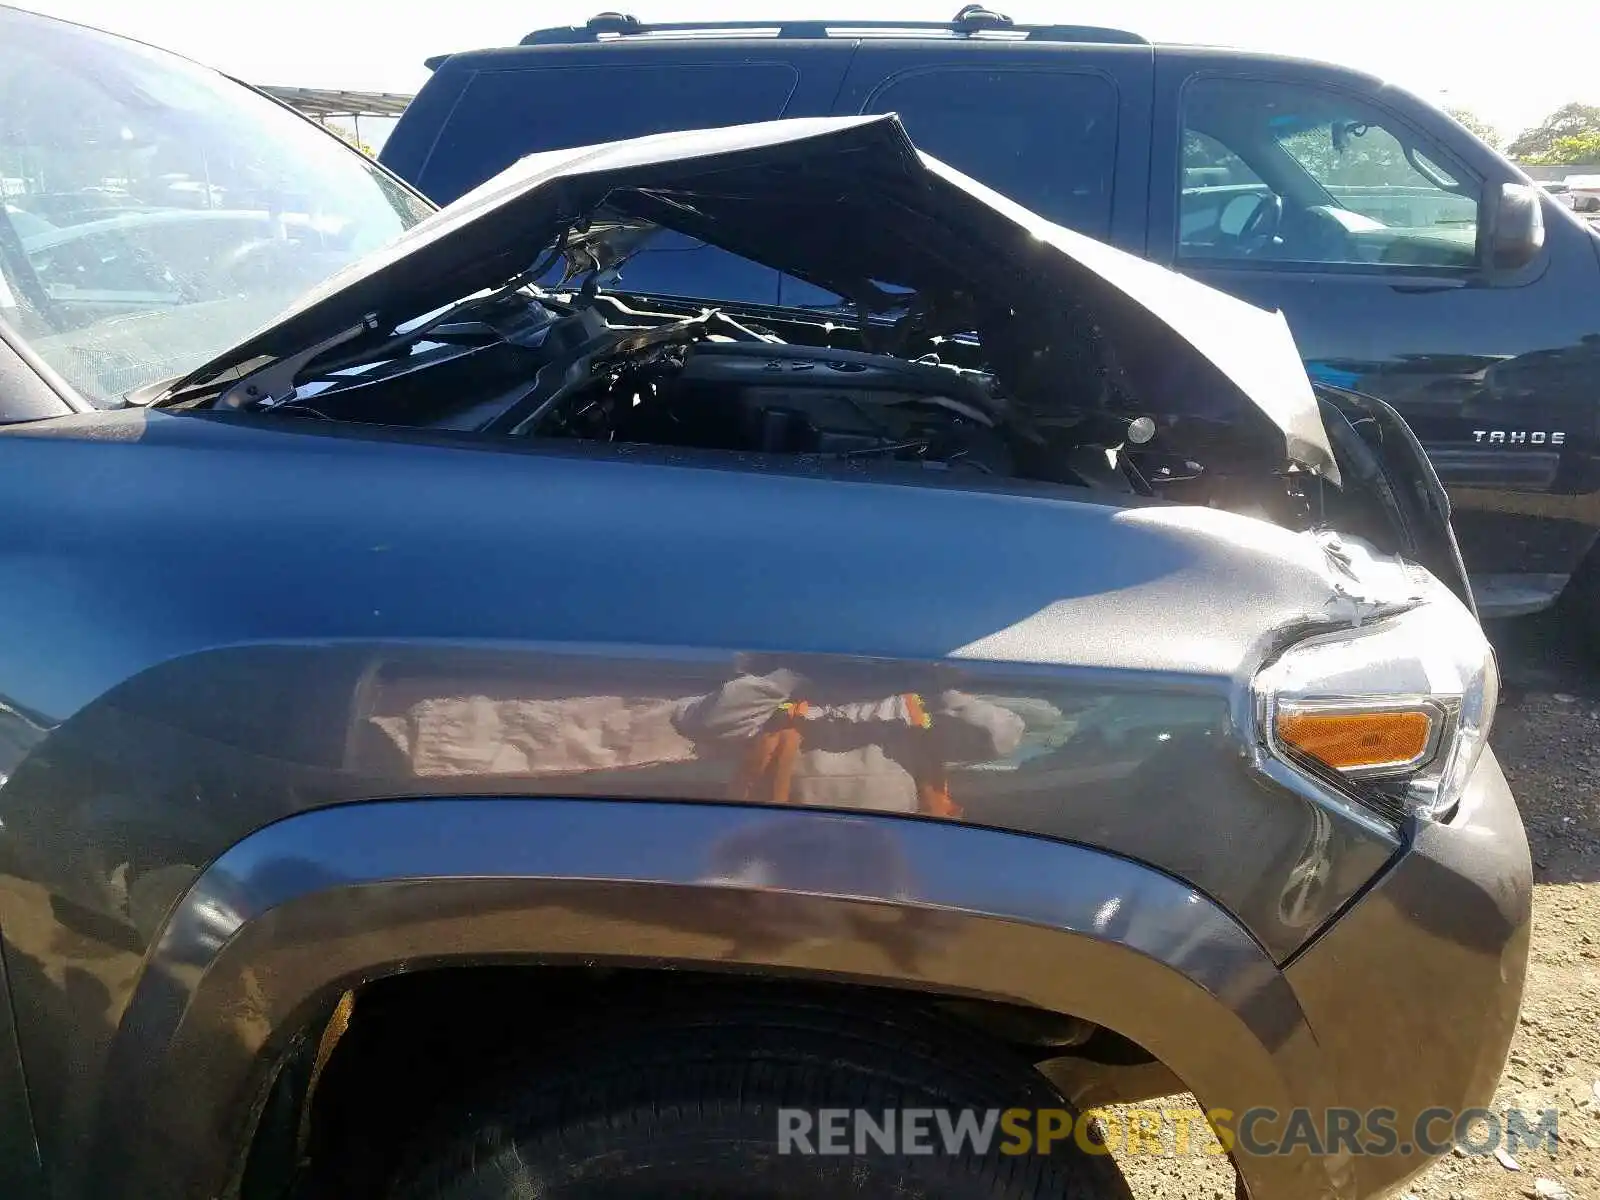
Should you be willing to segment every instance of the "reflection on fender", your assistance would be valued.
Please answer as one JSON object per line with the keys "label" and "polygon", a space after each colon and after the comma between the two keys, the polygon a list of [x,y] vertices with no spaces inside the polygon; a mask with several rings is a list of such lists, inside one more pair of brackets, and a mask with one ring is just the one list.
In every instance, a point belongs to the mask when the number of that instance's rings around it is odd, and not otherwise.
{"label": "reflection on fender", "polygon": [[[748,803],[890,813],[960,821],[1093,844],[1152,863],[1225,899],[1270,942],[1288,951],[1382,865],[1388,848],[1353,854],[1352,836],[1311,806],[1261,785],[1248,774],[1231,721],[1228,683],[1115,678],[1111,672],[1015,671],[981,663],[884,661],[825,655],[736,654],[723,658],[610,659],[601,654],[507,650],[496,654],[408,648],[388,654],[365,673],[350,732],[345,767],[394,793],[447,788],[453,792]],[[1249,876],[1242,873],[1237,846],[1255,847]]]}

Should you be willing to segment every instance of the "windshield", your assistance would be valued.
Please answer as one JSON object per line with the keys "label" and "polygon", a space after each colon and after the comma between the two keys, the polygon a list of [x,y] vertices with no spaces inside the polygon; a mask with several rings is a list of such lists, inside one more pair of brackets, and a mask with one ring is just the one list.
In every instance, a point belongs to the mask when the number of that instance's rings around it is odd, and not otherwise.
{"label": "windshield", "polygon": [[23,335],[44,360],[98,406],[112,405],[132,389],[185,373],[250,335],[311,286],[422,220],[430,209],[358,152],[274,102],[214,72],[144,46],[14,10],[0,12],[0,317]]}

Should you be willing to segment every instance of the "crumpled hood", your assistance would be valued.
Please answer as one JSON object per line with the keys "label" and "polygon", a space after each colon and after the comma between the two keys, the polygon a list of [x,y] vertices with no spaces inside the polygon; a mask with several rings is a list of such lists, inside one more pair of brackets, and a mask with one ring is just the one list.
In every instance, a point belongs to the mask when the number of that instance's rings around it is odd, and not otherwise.
{"label": "crumpled hood", "polygon": [[269,326],[189,377],[185,384],[259,357],[291,355],[368,320],[388,328],[525,272],[571,226],[592,214],[669,227],[859,301],[883,296],[878,283],[1007,302],[1014,310],[1081,303],[1113,346],[1141,412],[1226,421],[1244,449],[1338,479],[1338,472],[1310,384],[1284,319],[1051,223],[914,148],[895,115],[794,120],[680,132],[529,156],[310,292]]}

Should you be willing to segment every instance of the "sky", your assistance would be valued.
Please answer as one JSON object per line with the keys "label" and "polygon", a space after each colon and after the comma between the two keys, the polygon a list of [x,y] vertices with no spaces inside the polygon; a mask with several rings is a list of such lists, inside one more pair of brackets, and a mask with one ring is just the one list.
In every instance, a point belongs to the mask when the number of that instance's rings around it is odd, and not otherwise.
{"label": "sky", "polygon": [[[1371,72],[1441,104],[1471,108],[1508,138],[1570,100],[1600,105],[1600,7],[1578,0],[1556,0],[1525,21],[1516,8],[1436,0],[1234,0],[1206,5],[1195,0],[990,0],[989,5],[1021,22],[1066,21],[1128,28],[1154,40],[1230,45],[1324,59]],[[443,52],[514,43],[532,28],[577,23],[604,9],[623,9],[647,22],[809,16],[852,19],[948,20],[963,0],[742,0],[426,0],[277,0],[251,5],[186,0],[5,0],[16,5],[141,38],[260,84],[414,92],[426,78],[425,57]]]}

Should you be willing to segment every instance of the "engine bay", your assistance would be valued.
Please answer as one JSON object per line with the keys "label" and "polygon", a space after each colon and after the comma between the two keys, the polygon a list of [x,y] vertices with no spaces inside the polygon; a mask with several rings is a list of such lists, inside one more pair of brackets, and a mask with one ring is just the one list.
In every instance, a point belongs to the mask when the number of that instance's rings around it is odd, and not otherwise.
{"label": "engine bay", "polygon": [[[1444,494],[1412,432],[1378,401],[1310,383],[1285,318],[1033,216],[916,152],[892,118],[831,129],[702,131],[717,152],[684,154],[675,140],[590,149],[568,160],[532,159],[305,296],[246,341],[127,402],[251,423],[382,427],[384,439],[468,442],[602,458],[1050,492],[1129,504],[1163,500],[1230,510],[1300,531],[1330,527],[1459,573]],[[837,299],[810,309],[627,292],[619,273],[662,230],[720,248]],[[1427,558],[1418,532],[1444,528]]]}
{"label": "engine bay", "polygon": [[939,314],[912,304],[895,319],[844,321],[794,310],[733,307],[609,292],[550,293],[517,289],[463,303],[372,345],[362,345],[307,366],[282,398],[240,399],[238,384],[210,405],[288,417],[374,424],[497,438],[661,447],[850,465],[859,470],[961,473],[1250,508],[1279,521],[1308,513],[1307,476],[1229,470],[1228,456],[1200,457],[1233,436],[1224,423],[1173,420],[1138,412],[1120,379],[1113,355],[1082,312],[1064,311],[1053,329],[1024,328],[1014,313],[997,320],[959,307]]}
{"label": "engine bay", "polygon": [[625,385],[550,416],[546,435],[769,454],[887,459],[966,467],[989,474],[1010,475],[1016,468],[1006,439],[998,430],[1002,408],[993,378],[981,372],[857,351],[760,341],[704,340],[633,368]]}

